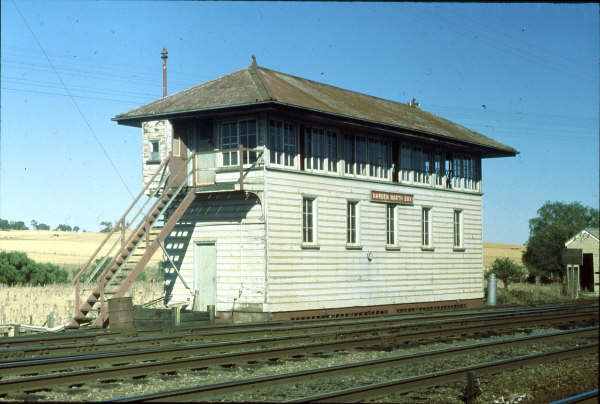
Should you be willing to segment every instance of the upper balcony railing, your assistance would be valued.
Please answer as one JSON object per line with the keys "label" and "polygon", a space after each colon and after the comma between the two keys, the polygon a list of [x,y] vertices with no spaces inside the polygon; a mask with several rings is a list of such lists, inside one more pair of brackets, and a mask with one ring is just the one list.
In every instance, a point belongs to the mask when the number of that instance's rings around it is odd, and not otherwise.
{"label": "upper balcony railing", "polygon": [[[196,157],[194,161],[194,170],[195,174],[190,185],[195,187],[214,185],[220,182],[216,174],[225,173],[239,172],[239,177],[235,176],[234,182],[238,183],[240,192],[244,190],[244,182],[247,177],[250,170],[264,166],[264,148],[248,148],[241,145],[237,148],[221,149],[216,151],[196,152]],[[230,175],[223,175],[223,181],[231,182],[232,179]]]}

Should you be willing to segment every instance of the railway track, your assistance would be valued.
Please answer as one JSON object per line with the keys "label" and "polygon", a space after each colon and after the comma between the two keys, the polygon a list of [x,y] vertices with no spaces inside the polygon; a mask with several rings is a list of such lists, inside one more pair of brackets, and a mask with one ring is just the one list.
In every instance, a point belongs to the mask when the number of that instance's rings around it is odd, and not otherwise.
{"label": "railway track", "polygon": [[407,315],[408,314],[370,317],[345,317],[337,319],[266,322],[208,325],[165,330],[161,329],[135,330],[114,330],[97,328],[83,329],[75,331],[67,331],[56,334],[52,333],[37,334],[32,336],[10,337],[0,338],[0,348],[10,348],[55,345],[80,345],[86,342],[95,343],[103,341],[123,340],[130,338],[142,338],[147,337],[148,342],[153,339],[158,343],[164,340],[192,335],[202,335],[220,330],[227,330],[230,335],[233,331],[241,332],[254,329],[283,328],[294,326],[323,325],[332,323],[336,326],[347,324],[371,323],[381,321],[390,323],[428,321],[436,320],[465,318],[488,315],[495,316],[506,315],[504,316],[519,315],[527,312],[534,313],[539,312],[573,310],[584,308],[598,307],[597,303],[583,304],[579,303],[556,306],[543,305],[525,308],[521,307],[515,307],[488,309],[483,310],[479,309],[456,312],[427,313]]}
{"label": "railway track", "polygon": [[[342,321],[348,328],[335,331],[331,329],[331,322],[311,322],[302,324],[292,323],[295,333],[286,333],[284,324],[269,328],[275,333],[264,337],[265,327],[258,325],[247,327],[233,327],[236,338],[219,342],[186,343],[182,345],[140,346],[121,345],[126,349],[96,353],[59,355],[64,346],[56,346],[57,351],[48,350],[51,346],[27,348],[22,346],[1,349],[14,352],[41,349],[47,350],[40,356],[22,360],[4,360],[0,365],[0,398],[9,394],[9,400],[17,393],[29,391],[68,388],[63,386],[97,385],[105,381],[144,377],[154,374],[170,374],[188,369],[233,369],[239,366],[259,366],[263,364],[278,364],[288,360],[296,361],[333,356],[351,349],[389,350],[400,347],[404,348],[431,341],[456,340],[472,335],[497,335],[510,330],[532,328],[536,326],[549,327],[572,327],[576,324],[598,324],[597,305],[583,307],[541,308],[522,310],[504,310],[486,314],[480,313],[465,318],[456,314],[445,319],[427,322],[416,316],[417,322],[403,322],[396,324],[378,319],[361,319]],[[598,340],[598,328],[594,327],[533,336],[531,341],[555,341],[569,339],[576,335]],[[227,327],[205,327],[204,332],[228,336]],[[529,344],[527,339],[516,339],[507,344],[516,346]],[[483,350],[504,344],[497,341],[477,348]],[[247,331],[248,339],[239,339],[242,330]],[[100,345],[108,341],[98,341]],[[324,328],[316,327],[320,323]]]}
{"label": "railway track", "polygon": [[[530,337],[515,338],[414,354],[348,364],[289,373],[272,375],[223,383],[213,384],[113,399],[108,401],[129,402],[180,401],[216,401],[240,392],[260,389],[273,391],[284,385],[291,385],[290,391],[298,383],[342,376],[394,366],[401,362],[411,362],[422,358],[445,357],[458,352],[463,353],[472,350],[489,348],[493,346],[535,341],[539,336],[529,336]],[[530,355],[522,355],[503,360],[487,362],[465,367],[379,383],[375,383],[355,388],[350,388],[318,395],[312,395],[291,400],[287,402],[343,402],[374,398],[390,392],[397,394],[407,391],[419,390],[435,385],[450,383],[463,380],[468,371],[475,371],[480,375],[514,368],[529,364],[544,363],[598,351],[598,342],[582,346]],[[546,334],[543,338],[551,337]]]}
{"label": "railway track", "polygon": [[[85,340],[79,343],[24,346],[20,344],[16,347],[0,348],[0,364],[13,362],[18,359],[55,358],[63,356],[74,356],[93,353],[124,351],[160,346],[186,345],[213,341],[228,342],[224,344],[212,344],[212,353],[219,349],[252,344],[252,340],[263,340],[267,337],[275,338],[263,341],[270,344],[278,341],[276,337],[280,336],[280,341],[293,340],[297,342],[330,340],[370,334],[375,335],[394,335],[398,338],[403,333],[414,339],[414,332],[422,333],[421,338],[426,338],[425,329],[430,329],[432,335],[442,337],[461,332],[476,332],[486,327],[500,332],[504,327],[512,328],[523,322],[530,326],[544,324],[566,326],[587,320],[598,321],[598,311],[595,306],[577,308],[543,309],[452,317],[433,321],[426,321],[422,318],[412,319],[387,318],[365,319],[336,323],[331,321],[306,324],[289,324],[266,327],[219,327],[205,328],[201,332],[149,337],[121,337],[108,340],[94,341]],[[203,347],[204,352],[210,350]]]}

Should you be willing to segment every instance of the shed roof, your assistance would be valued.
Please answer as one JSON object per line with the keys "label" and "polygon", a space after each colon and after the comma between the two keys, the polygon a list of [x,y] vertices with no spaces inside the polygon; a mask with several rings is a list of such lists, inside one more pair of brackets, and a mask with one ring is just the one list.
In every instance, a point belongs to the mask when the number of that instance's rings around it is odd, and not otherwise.
{"label": "shed roof", "polygon": [[121,124],[138,125],[143,121],[170,118],[181,114],[271,103],[299,108],[386,126],[404,130],[410,130],[484,147],[489,150],[488,156],[513,156],[519,153],[515,149],[469,129],[423,110],[406,104],[375,97],[279,72],[258,66],[254,62],[251,66],[190,88],[115,116],[113,120]]}
{"label": "shed roof", "polygon": [[[565,243],[565,247],[568,247],[570,244],[579,239],[583,236],[587,237],[591,237],[590,236],[598,242],[600,241],[599,228],[597,227],[589,227],[584,229],[579,232],[566,242]],[[590,235],[586,235],[586,233],[588,234]]]}

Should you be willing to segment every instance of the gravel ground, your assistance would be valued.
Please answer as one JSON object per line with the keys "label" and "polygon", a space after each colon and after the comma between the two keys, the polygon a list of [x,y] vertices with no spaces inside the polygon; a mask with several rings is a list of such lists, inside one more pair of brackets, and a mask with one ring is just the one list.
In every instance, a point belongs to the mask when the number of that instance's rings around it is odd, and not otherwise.
{"label": "gravel ground", "polygon": [[[385,351],[355,350],[338,352],[327,355],[299,360],[251,364],[226,368],[217,368],[186,370],[167,375],[151,375],[145,378],[116,380],[95,385],[74,387],[60,387],[53,391],[28,394],[11,394],[1,401],[92,401],[162,391],[172,389],[237,380],[278,373],[292,372],[304,369],[329,366],[469,344],[499,338],[493,337],[422,345]],[[331,378],[322,378],[310,383],[292,386],[287,389],[255,390],[245,393],[229,394],[216,400],[241,402],[254,401],[278,401],[389,380],[449,369],[486,361],[496,360],[518,355],[537,353],[560,348],[571,347],[590,342],[590,338],[575,337],[561,342],[536,342],[526,346],[495,348],[485,351],[458,354],[449,359],[426,359],[362,374]],[[596,354],[581,360],[569,360],[550,365],[522,368],[479,380],[484,391],[477,401],[482,403],[529,402],[543,402],[598,387],[598,355]],[[459,403],[463,385],[432,388],[422,392],[380,398],[373,402],[400,402]],[[538,329],[534,333],[557,331],[549,329]],[[502,337],[528,335],[523,332]]]}

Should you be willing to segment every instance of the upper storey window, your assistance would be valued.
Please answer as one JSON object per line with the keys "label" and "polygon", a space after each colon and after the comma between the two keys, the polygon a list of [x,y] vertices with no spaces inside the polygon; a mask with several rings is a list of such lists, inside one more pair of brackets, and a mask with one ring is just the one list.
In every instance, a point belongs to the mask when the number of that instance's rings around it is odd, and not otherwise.
{"label": "upper storey window", "polygon": [[[257,148],[257,126],[255,120],[239,120],[241,121],[228,122],[221,124],[220,144],[220,148],[225,151],[222,152],[222,166],[234,166],[239,164],[237,150],[227,150],[230,149],[236,149],[241,145],[247,148]],[[255,151],[244,151],[244,163],[256,163],[257,155]]]}
{"label": "upper storey window", "polygon": [[387,143],[377,138],[369,138],[363,135],[344,135],[344,173],[388,179],[389,175],[389,148]]}
{"label": "upper storey window", "polygon": [[270,163],[292,167],[295,167],[296,145],[296,125],[287,122],[275,120],[269,120],[269,135]]}
{"label": "upper storey window", "polygon": [[337,134],[332,131],[319,128],[309,128],[305,128],[304,135],[305,169],[325,171],[337,172]]}

